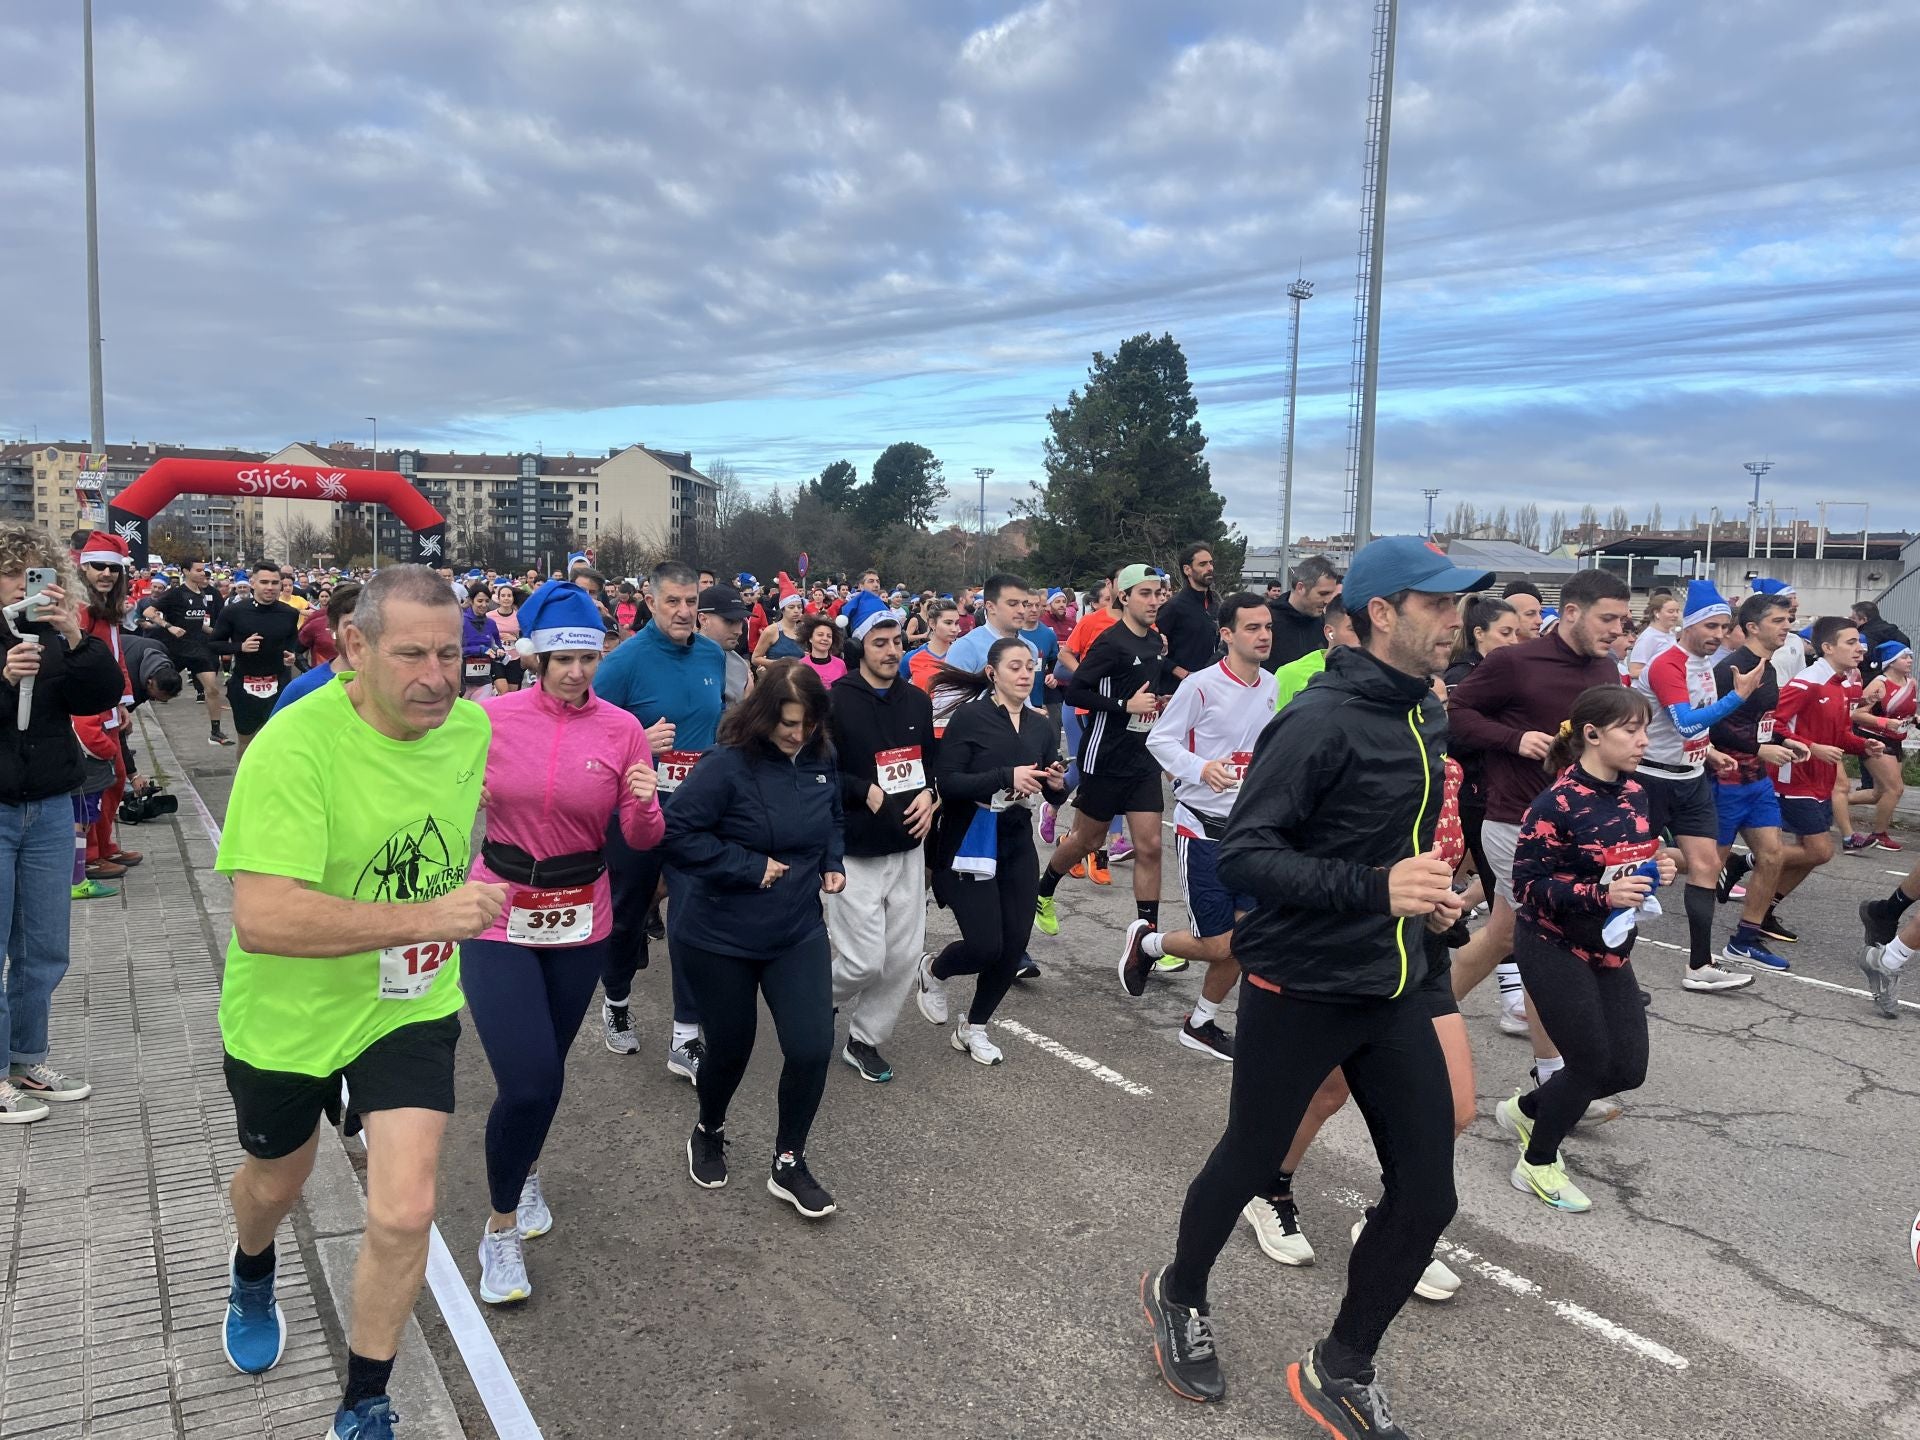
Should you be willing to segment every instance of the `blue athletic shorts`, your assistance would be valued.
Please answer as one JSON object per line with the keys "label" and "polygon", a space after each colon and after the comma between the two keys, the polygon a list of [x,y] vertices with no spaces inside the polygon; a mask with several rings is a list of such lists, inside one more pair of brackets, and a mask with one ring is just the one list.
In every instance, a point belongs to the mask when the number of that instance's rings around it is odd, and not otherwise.
{"label": "blue athletic shorts", "polygon": [[1832,828],[1834,816],[1831,799],[1794,796],[1780,796],[1778,802],[1783,830],[1797,836],[1823,835]]}
{"label": "blue athletic shorts", "polygon": [[1203,938],[1232,933],[1237,913],[1249,912],[1255,904],[1253,897],[1230,891],[1219,878],[1216,867],[1218,844],[1212,841],[1181,835],[1176,838],[1186,902],[1193,933]]}
{"label": "blue athletic shorts", "polygon": [[1778,828],[1782,825],[1781,804],[1771,779],[1763,778],[1739,784],[1719,784],[1717,794],[1718,844],[1729,847],[1742,829]]}

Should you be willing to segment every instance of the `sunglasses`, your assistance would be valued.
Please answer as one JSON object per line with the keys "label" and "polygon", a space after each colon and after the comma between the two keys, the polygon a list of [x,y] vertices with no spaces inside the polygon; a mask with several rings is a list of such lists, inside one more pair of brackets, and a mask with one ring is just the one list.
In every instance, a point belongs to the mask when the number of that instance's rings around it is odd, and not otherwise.
{"label": "sunglasses", "polygon": [[84,568],[99,573],[105,573],[111,571],[116,571],[123,568],[111,562],[95,562],[89,561],[84,563]]}

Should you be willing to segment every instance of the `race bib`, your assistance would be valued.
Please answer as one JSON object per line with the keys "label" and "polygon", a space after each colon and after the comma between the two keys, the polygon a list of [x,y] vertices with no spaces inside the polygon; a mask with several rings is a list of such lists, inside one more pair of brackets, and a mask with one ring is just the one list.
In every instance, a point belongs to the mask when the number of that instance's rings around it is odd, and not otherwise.
{"label": "race bib", "polygon": [[386,1000],[415,1000],[429,992],[441,966],[456,954],[456,943],[449,941],[428,942],[383,948],[379,953],[379,998]]}
{"label": "race bib", "polygon": [[1158,704],[1155,709],[1144,714],[1129,714],[1127,728],[1130,732],[1139,733],[1150,732],[1157,718],[1158,710]]}
{"label": "race bib", "polygon": [[580,945],[591,940],[594,922],[593,900],[594,886],[590,885],[551,890],[517,890],[513,896],[508,918],[507,939],[513,943],[535,946]]}
{"label": "race bib", "polygon": [[1232,784],[1236,786],[1243,782],[1252,758],[1252,751],[1235,751],[1229,758],[1229,763],[1232,773]]}
{"label": "race bib", "polygon": [[1704,763],[1710,744],[1710,735],[1703,732],[1700,736],[1684,739],[1683,744],[1683,755],[1685,763],[1690,765]]}
{"label": "race bib", "polygon": [[243,692],[252,698],[264,700],[271,699],[278,694],[280,687],[280,680],[274,676],[243,676],[241,680]]}
{"label": "race bib", "polygon": [[485,682],[491,678],[492,666],[490,661],[483,659],[475,660],[471,659],[465,662],[465,677],[469,683]]}
{"label": "race bib", "polygon": [[1635,871],[1645,862],[1656,857],[1660,847],[1656,840],[1650,838],[1644,841],[1608,846],[1602,853],[1602,871],[1599,883],[1603,889],[1608,888],[1617,880]]}
{"label": "race bib", "polygon": [[884,793],[891,795],[915,792],[924,789],[926,784],[921,746],[906,746],[875,753],[877,783]]}
{"label": "race bib", "polygon": [[677,788],[685,780],[700,757],[701,752],[693,751],[669,750],[655,758],[658,792],[669,793]]}
{"label": "race bib", "polygon": [[1768,711],[1758,722],[1756,728],[1756,743],[1761,744],[1772,743],[1774,735],[1774,712]]}

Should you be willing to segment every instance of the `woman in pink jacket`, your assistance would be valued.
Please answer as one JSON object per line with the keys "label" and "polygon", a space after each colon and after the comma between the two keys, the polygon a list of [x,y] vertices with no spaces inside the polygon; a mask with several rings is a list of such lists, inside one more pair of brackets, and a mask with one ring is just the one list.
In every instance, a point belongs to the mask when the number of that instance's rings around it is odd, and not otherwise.
{"label": "woman in pink jacket", "polygon": [[611,892],[601,848],[615,812],[628,845],[644,851],[660,842],[664,830],[650,748],[636,718],[593,694],[591,683],[601,657],[604,622],[590,595],[570,581],[544,584],[521,608],[519,651],[540,682],[487,703],[493,730],[485,781],[486,839],[472,878],[510,886],[508,905],[489,932],[462,945],[463,989],[499,1089],[486,1128],[485,1148],[492,1213],[480,1246],[480,1297],[494,1305],[529,1298],[522,1242],[553,1225],[535,1167],[562,1095],[566,1055],[601,973],[612,928]]}

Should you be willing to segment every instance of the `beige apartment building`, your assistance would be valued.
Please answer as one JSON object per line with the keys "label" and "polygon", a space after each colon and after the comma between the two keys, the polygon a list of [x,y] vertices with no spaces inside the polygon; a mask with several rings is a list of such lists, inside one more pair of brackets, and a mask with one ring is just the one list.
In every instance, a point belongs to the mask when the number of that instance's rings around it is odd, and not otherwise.
{"label": "beige apartment building", "polygon": [[[235,461],[261,460],[261,453],[236,449],[212,449],[153,443],[106,446],[104,471],[89,472],[90,446],[70,441],[24,442],[0,445],[0,517],[39,524],[63,541],[97,517],[83,515],[82,474],[101,473],[100,504],[105,505],[158,459],[174,457]],[[257,502],[237,497],[186,495],[171,503],[152,519],[149,534],[174,536],[173,549],[190,548],[226,560],[247,552],[260,535]],[[164,553],[168,546],[155,545],[156,553]]]}

